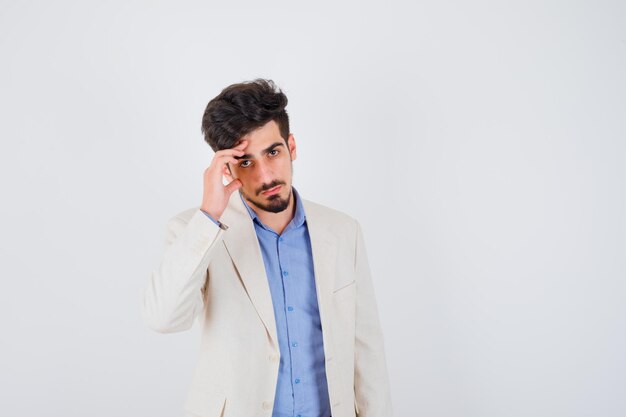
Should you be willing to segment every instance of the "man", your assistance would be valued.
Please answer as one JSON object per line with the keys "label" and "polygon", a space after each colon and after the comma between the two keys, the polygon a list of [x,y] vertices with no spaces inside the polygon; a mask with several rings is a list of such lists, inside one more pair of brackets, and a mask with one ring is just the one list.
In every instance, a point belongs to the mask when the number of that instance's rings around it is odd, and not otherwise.
{"label": "man", "polygon": [[363,237],[359,223],[350,216],[302,198],[292,183],[292,161],[296,159],[296,145],[286,112],[287,98],[270,80],[256,80],[228,86],[208,104],[203,117],[202,132],[215,154],[205,173],[202,205],[184,211],[170,219],[167,227],[165,251],[159,267],[154,270],[142,303],[142,317],[152,329],[164,333],[188,330],[198,317],[202,326],[201,350],[185,406],[186,416],[221,417],[388,417],[392,414],[383,341]]}

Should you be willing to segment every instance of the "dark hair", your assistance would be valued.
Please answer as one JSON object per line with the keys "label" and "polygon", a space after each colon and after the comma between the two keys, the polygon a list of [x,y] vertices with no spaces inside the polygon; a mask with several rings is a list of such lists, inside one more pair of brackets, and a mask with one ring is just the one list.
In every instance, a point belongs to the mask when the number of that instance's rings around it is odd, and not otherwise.
{"label": "dark hair", "polygon": [[231,85],[223,89],[220,94],[211,100],[206,107],[202,120],[202,126],[201,130],[205,140],[214,151],[234,147],[241,137],[273,120],[278,124],[280,133],[286,143],[290,132],[288,115],[285,109],[288,102],[286,95],[272,81],[258,78],[254,80]]}

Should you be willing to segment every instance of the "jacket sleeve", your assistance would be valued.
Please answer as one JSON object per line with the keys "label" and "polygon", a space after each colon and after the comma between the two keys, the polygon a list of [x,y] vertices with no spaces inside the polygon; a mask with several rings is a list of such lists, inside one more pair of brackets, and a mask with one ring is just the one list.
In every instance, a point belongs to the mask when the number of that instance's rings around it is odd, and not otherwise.
{"label": "jacket sleeve", "polygon": [[355,361],[355,376],[354,380],[355,400],[355,407],[358,417],[391,417],[392,413],[388,375],[385,356],[383,336],[379,320],[376,302],[365,245],[360,225],[357,221],[355,258],[356,286]]}
{"label": "jacket sleeve", "polygon": [[141,305],[141,315],[144,322],[152,329],[161,333],[169,333],[187,330],[191,328],[195,319],[204,307],[203,289],[207,281],[207,269],[215,248],[225,231],[219,227],[198,208],[188,222],[177,216],[170,219],[166,227],[164,252],[159,266],[152,271],[149,284],[144,293]]}

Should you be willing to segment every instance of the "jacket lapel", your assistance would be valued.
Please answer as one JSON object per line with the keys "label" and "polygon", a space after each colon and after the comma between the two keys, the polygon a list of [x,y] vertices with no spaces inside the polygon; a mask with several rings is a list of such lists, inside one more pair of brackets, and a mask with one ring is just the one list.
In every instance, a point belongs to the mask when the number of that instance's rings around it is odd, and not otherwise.
{"label": "jacket lapel", "polygon": [[[302,200],[306,215],[306,221],[311,242],[314,270],[319,311],[322,328],[323,340],[328,341],[332,340],[330,331],[332,318],[331,298],[335,283],[335,274],[337,258],[338,254],[337,249],[337,237],[328,224],[322,213],[315,204],[303,198]],[[331,357],[333,353],[329,350],[331,347],[331,343],[324,343],[324,349],[327,357]]]}
{"label": "jacket lapel", "polygon": [[220,220],[230,228],[223,235],[223,241],[233,261],[248,295],[266,329],[271,340],[278,346],[276,327],[271,294],[259,243],[253,223],[241,200],[240,193],[236,191],[231,194],[229,203]]}

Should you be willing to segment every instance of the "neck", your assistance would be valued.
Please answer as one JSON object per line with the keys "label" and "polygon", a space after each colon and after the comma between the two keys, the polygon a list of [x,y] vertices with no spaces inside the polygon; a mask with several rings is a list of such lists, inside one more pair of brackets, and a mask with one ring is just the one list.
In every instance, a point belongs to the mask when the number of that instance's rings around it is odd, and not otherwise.
{"label": "neck", "polygon": [[290,194],[289,204],[287,208],[281,212],[277,213],[268,212],[263,210],[254,210],[256,208],[251,206],[251,208],[255,211],[261,222],[269,227],[280,235],[295,215],[295,198],[293,189]]}

